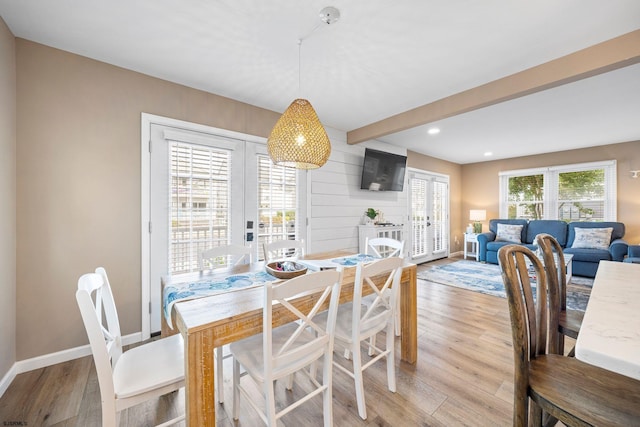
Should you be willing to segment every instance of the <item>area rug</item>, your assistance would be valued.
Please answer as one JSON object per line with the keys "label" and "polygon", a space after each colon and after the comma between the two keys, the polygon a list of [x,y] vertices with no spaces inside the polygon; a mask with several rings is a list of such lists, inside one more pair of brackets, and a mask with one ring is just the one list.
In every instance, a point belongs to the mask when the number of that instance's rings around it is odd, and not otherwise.
{"label": "area rug", "polygon": [[[481,263],[468,260],[462,260],[449,264],[433,266],[428,270],[418,273],[418,278],[433,282],[466,289],[482,293],[507,298],[502,280],[500,269],[498,265]],[[573,276],[571,282],[567,287],[567,305],[568,309],[584,311],[586,307],[593,282],[591,278]]]}

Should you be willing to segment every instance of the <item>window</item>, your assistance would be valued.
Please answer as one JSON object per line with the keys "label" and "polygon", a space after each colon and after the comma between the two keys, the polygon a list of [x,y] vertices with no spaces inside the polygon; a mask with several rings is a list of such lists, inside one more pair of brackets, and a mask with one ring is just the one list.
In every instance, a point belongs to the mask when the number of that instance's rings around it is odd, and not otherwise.
{"label": "window", "polygon": [[558,166],[536,169],[500,172],[500,216],[504,218],[539,219],[559,219],[567,222],[576,221],[616,221],[616,161],[606,161],[592,163]]}
{"label": "window", "polygon": [[179,274],[198,270],[198,254],[208,248],[229,244],[230,188],[230,180],[231,156],[229,151],[212,147],[172,141],[170,145],[170,187],[171,198],[170,221],[169,270],[171,274]]}
{"label": "window", "polygon": [[295,169],[274,165],[268,156],[264,155],[257,155],[258,198],[259,202],[258,211],[259,222],[258,227],[258,260],[264,260],[263,245],[274,241],[290,239],[296,239],[297,220],[297,175]]}

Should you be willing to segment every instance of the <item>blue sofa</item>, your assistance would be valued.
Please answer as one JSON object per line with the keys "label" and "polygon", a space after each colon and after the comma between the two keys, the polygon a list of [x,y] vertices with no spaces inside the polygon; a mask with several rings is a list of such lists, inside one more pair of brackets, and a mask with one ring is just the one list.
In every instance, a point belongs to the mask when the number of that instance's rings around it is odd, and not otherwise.
{"label": "blue sofa", "polygon": [[[489,223],[489,232],[478,234],[478,241],[479,261],[496,264],[498,263],[497,253],[500,248],[514,242],[496,241],[498,224],[522,225],[521,236],[521,244],[533,250],[537,249],[535,242],[535,236],[540,233],[546,233],[552,235],[564,249],[564,253],[573,255],[572,267],[574,275],[590,277],[595,277],[599,262],[605,260],[622,261],[627,254],[628,244],[622,239],[625,232],[625,227],[623,223],[615,222],[573,222],[568,224],[559,220],[539,220],[507,219],[492,219]],[[573,248],[571,247],[575,239],[575,228],[603,228],[608,227],[613,228],[609,250]]]}

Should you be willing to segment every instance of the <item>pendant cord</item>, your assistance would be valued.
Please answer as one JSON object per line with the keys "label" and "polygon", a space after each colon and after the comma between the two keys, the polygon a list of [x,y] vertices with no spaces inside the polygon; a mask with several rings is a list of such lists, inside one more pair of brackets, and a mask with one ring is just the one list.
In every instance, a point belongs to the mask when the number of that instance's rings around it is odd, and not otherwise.
{"label": "pendant cord", "polygon": [[298,98],[302,98],[301,91],[301,51],[302,39],[298,39]]}

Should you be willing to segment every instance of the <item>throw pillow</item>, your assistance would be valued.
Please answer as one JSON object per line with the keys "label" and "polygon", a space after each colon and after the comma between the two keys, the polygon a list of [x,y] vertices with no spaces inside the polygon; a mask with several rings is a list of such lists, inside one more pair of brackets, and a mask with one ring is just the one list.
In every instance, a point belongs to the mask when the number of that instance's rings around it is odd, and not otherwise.
{"label": "throw pillow", "polygon": [[521,234],[523,225],[518,225],[506,224],[498,223],[497,226],[496,241],[502,241],[516,243],[521,243]]}
{"label": "throw pillow", "polygon": [[571,248],[595,249],[608,250],[610,244],[613,227],[601,228],[583,228],[575,227],[575,238]]}

